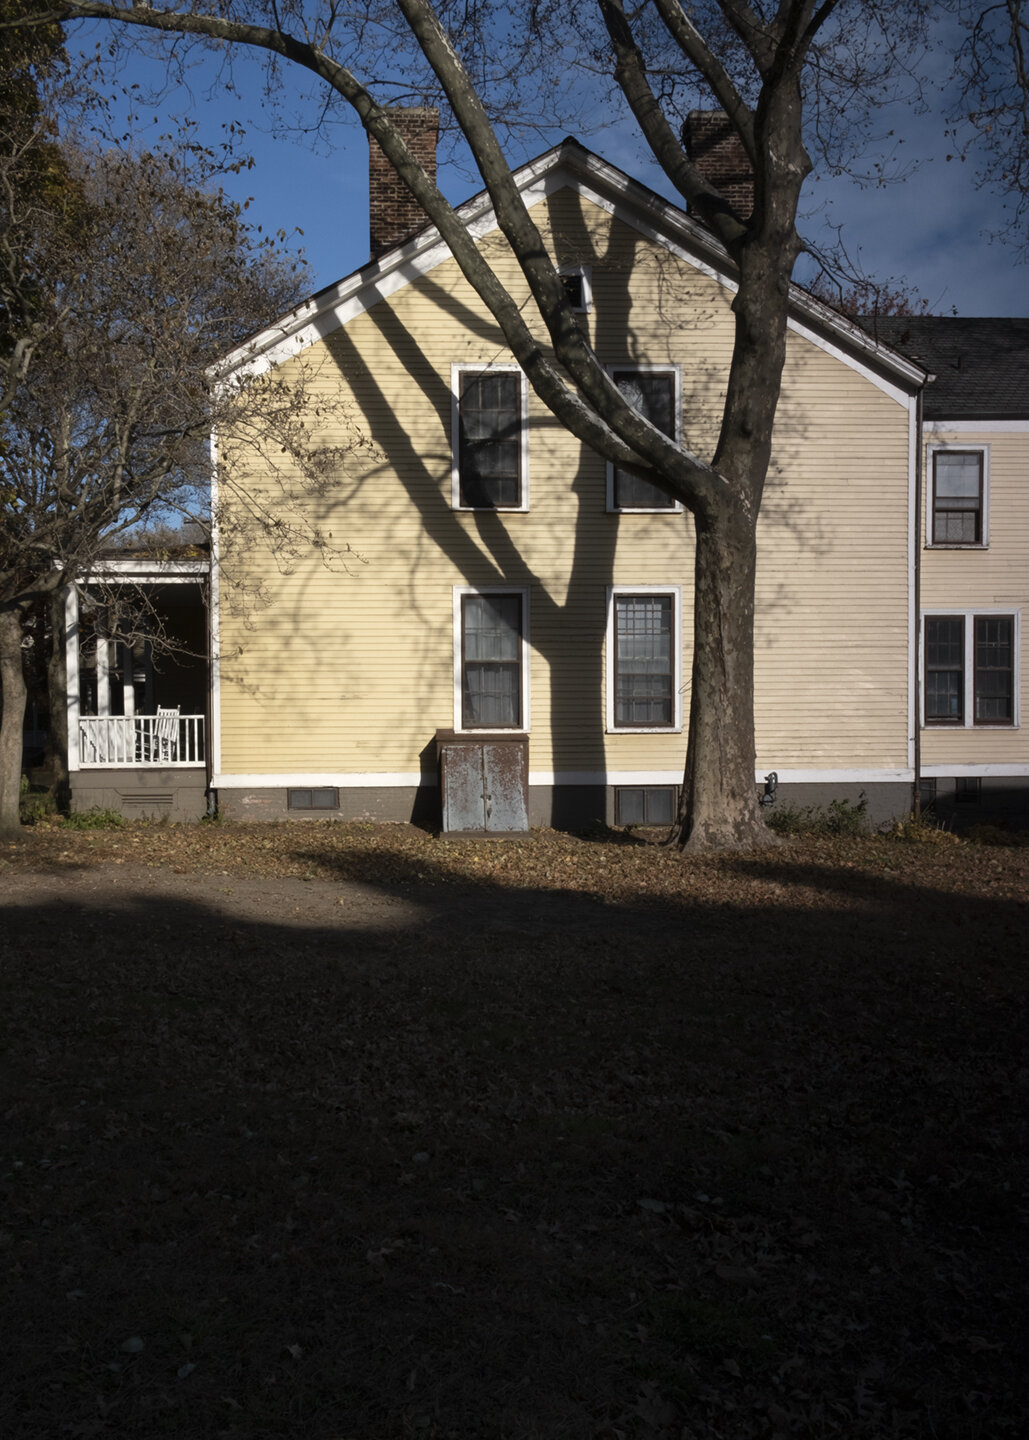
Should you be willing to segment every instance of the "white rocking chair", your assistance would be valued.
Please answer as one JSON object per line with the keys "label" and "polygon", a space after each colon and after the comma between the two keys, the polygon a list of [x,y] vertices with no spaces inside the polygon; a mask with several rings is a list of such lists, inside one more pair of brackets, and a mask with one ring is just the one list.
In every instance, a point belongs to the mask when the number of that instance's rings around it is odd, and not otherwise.
{"label": "white rocking chair", "polygon": [[178,754],[179,726],[179,706],[171,708],[158,707],[156,724],[154,729],[155,737],[156,758],[160,762],[173,762],[177,760]]}

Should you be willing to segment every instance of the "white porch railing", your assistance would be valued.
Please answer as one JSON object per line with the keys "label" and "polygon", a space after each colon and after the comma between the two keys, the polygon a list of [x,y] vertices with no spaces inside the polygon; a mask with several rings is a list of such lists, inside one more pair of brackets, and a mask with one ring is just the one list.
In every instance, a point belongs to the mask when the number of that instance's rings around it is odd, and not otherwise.
{"label": "white porch railing", "polygon": [[84,716],[79,718],[79,764],[83,767],[147,767],[160,768],[203,764],[205,760],[204,716],[180,714],[175,717],[170,730],[166,716],[142,715],[132,717],[112,716]]}

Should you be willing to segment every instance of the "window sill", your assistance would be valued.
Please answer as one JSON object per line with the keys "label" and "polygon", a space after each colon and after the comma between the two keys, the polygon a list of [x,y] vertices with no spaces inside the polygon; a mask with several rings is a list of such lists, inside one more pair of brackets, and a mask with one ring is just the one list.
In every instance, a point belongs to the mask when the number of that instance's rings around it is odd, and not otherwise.
{"label": "window sill", "polygon": [[989,545],[985,543],[958,543],[932,542],[923,546],[924,550],[929,551],[988,551]]}
{"label": "window sill", "polygon": [[612,726],[608,725],[605,730],[605,734],[618,735],[632,734],[637,735],[645,735],[666,734],[681,735],[683,731],[682,726],[652,726],[642,727]]}
{"label": "window sill", "polygon": [[1011,733],[1020,730],[1020,723],[949,723],[945,722],[931,723],[923,722],[921,729],[932,733],[941,732],[977,732],[990,731]]}
{"label": "window sill", "polygon": [[529,514],[529,505],[513,506],[473,506],[451,505],[452,510],[456,513],[465,514]]}
{"label": "window sill", "polygon": [[608,507],[606,513],[614,515],[679,515],[683,513],[683,507],[678,504],[672,507],[637,508],[633,507]]}

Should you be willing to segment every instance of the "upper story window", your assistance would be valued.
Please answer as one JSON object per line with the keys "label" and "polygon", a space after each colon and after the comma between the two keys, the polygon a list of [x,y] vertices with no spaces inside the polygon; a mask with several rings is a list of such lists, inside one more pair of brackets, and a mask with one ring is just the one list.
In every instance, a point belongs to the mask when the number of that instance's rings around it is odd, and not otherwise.
{"label": "upper story window", "polygon": [[571,308],[578,312],[588,313],[592,307],[591,267],[572,265],[560,265],[558,269]]}
{"label": "upper story window", "polygon": [[984,447],[961,449],[941,448],[930,449],[931,479],[929,501],[928,532],[933,546],[971,547],[985,547],[987,543],[987,452]]}
{"label": "upper story window", "polygon": [[[658,429],[675,440],[679,440],[679,373],[676,367],[637,366],[633,367],[612,367],[610,372],[617,387],[628,403]],[[608,510],[636,512],[675,511],[681,508],[672,498],[648,482],[609,463],[608,468]]]}
{"label": "upper story window", "polygon": [[924,725],[929,726],[1017,726],[1018,614],[962,612],[924,617]]}
{"label": "upper story window", "polygon": [[452,367],[453,430],[452,503],[460,509],[524,510],[528,508],[527,464],[527,396],[524,375],[517,366],[507,365],[481,368]]}

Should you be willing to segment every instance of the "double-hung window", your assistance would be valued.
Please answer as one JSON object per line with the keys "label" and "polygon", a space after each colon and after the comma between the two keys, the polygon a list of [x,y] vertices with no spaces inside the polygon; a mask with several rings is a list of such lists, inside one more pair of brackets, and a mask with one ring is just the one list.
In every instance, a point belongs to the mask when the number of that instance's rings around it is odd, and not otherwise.
{"label": "double-hung window", "polygon": [[987,452],[985,448],[965,449],[935,447],[930,450],[931,470],[930,510],[928,524],[931,545],[981,547],[987,545]]}
{"label": "double-hung window", "polygon": [[959,613],[924,617],[924,723],[928,726],[1010,726],[1017,725],[1018,613]]}
{"label": "double-hung window", "polygon": [[681,728],[679,591],[677,587],[614,588],[610,591],[607,641],[608,729],[632,731],[674,730]]}
{"label": "double-hung window", "polygon": [[[679,413],[680,408],[679,371],[675,367],[638,366],[634,367],[611,367],[610,372],[615,384],[627,402],[659,430],[677,441],[680,436]],[[616,466],[608,464],[608,509],[612,511],[674,511],[681,508],[672,498],[650,483]]]}
{"label": "double-hung window", "polygon": [[526,729],[528,725],[527,655],[527,591],[475,590],[455,590],[455,714],[460,730]]}
{"label": "double-hung window", "polygon": [[524,375],[517,366],[500,365],[475,368],[453,366],[453,454],[452,483],[454,508],[463,509],[527,510],[527,396]]}

